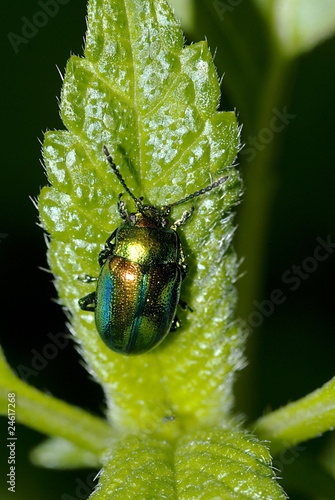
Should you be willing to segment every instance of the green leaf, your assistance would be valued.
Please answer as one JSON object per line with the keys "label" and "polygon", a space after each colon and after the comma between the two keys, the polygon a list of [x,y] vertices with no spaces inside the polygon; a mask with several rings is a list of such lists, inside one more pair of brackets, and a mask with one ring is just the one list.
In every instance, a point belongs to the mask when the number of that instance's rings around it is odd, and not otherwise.
{"label": "green leaf", "polygon": [[234,430],[212,429],[214,430],[201,430],[184,436],[173,446],[154,437],[131,436],[120,440],[119,446],[115,449],[101,475],[98,487],[90,498],[97,500],[108,500],[140,498],[150,499],[189,500],[198,499],[215,500],[254,500],[258,498],[265,500],[284,500],[286,496],[274,480],[275,475],[271,468],[271,458],[265,446],[243,431]]}
{"label": "green leaf", "polygon": [[[234,113],[217,111],[219,100],[219,84],[208,46],[202,42],[184,48],[182,34],[166,1],[132,0],[90,0],[85,58],[72,57],[67,66],[61,100],[61,114],[68,131],[46,133],[44,156],[51,187],[43,188],[40,199],[41,221],[52,237],[48,255],[60,296],[72,316],[73,332],[89,368],[104,388],[107,401],[107,416],[120,438],[115,442],[93,498],[178,498],[208,498],[254,499],[256,495],[273,500],[284,498],[284,494],[276,484],[265,447],[241,431],[203,430],[194,433],[194,429],[236,425],[230,415],[233,403],[232,386],[236,371],[243,366],[244,333],[233,317],[236,298],[234,285],[237,274],[237,258],[230,244],[234,230],[231,209],[238,202],[241,191],[239,175],[232,165],[239,147],[239,130]],[[182,314],[183,326],[152,352],[135,357],[122,356],[107,349],[95,331],[93,314],[79,310],[78,298],[92,291],[93,287],[77,280],[78,275],[99,273],[97,256],[107,237],[121,223],[115,206],[121,186],[110,170],[102,152],[103,145],[108,146],[128,185],[137,196],[143,196],[146,203],[161,205],[174,202],[207,185],[225,172],[229,178],[222,187],[194,200],[195,214],[180,231],[190,270],[181,294],[194,311]],[[175,208],[171,218],[179,218],[187,206]],[[66,460],[66,452],[62,447],[55,461]],[[54,442],[46,447],[53,450]]]}
{"label": "green leaf", "polygon": [[[117,429],[159,431],[166,416],[174,415],[178,424],[172,427],[174,434],[199,423],[213,425],[225,420],[231,410],[234,373],[244,364],[241,353],[244,335],[233,317],[237,260],[230,244],[234,228],[230,209],[238,201],[241,189],[238,173],[232,165],[239,146],[238,127],[234,113],[216,111],[219,100],[219,85],[210,52],[204,42],[183,48],[183,36],[166,1],[120,0],[114,2],[97,0],[89,2],[88,29],[84,59],[72,57],[67,66],[61,100],[61,113],[68,131],[46,133],[44,147],[44,156],[51,187],[43,188],[40,198],[41,221],[52,237],[48,253],[50,266],[56,277],[56,285],[63,302],[73,315],[72,323],[75,337],[90,368],[103,386],[107,397],[109,419]],[[152,352],[136,357],[128,357],[113,353],[103,343],[95,330],[93,314],[79,310],[78,299],[93,290],[93,286],[78,281],[76,276],[86,274],[96,276],[99,272],[97,256],[108,236],[121,222],[115,206],[121,186],[110,170],[102,152],[103,144],[108,146],[130,188],[147,202],[160,205],[175,201],[205,186],[224,172],[230,177],[222,188],[195,199],[195,213],[180,233],[185,248],[190,271],[182,290],[182,296],[195,311],[181,313],[183,326]],[[177,219],[190,204],[173,210],[173,219]]]}
{"label": "green leaf", "polygon": [[[200,0],[169,0],[182,24],[183,28],[189,33],[197,29],[197,23],[203,26],[204,19],[199,17],[199,8],[203,15],[212,15],[212,21],[216,26],[216,31],[222,29],[222,34],[228,44],[235,52],[235,56],[239,55],[240,61],[235,61],[238,67],[242,62],[247,62],[248,68],[256,75],[256,67],[252,67],[253,61],[247,61],[247,52],[252,53],[260,41],[255,38],[264,36],[259,31],[257,9],[267,25],[266,31],[269,38],[268,43],[275,41],[276,49],[282,52],[286,57],[293,58],[312,49],[320,43],[334,35],[335,31],[335,3],[331,0],[255,0],[248,2],[215,0],[207,3]],[[245,24],[246,30],[241,37],[231,24],[232,20],[241,26]],[[249,36],[250,31],[253,36],[253,42],[247,47],[243,47]],[[246,14],[247,12],[253,13],[251,20]],[[242,74],[239,67],[240,76]]]}
{"label": "green leaf", "polygon": [[100,464],[99,456],[75,445],[71,442],[65,439],[56,437],[58,438],[51,438],[46,440],[32,450],[30,454],[31,459],[34,464],[40,467],[58,469],[89,468],[97,468]]}
{"label": "green leaf", "polygon": [[2,349],[0,345],[0,414],[3,414],[7,415],[8,407],[8,394],[12,393],[13,387],[13,383],[15,380],[15,376],[8,364],[4,355],[4,354]]}
{"label": "green leaf", "polygon": [[0,413],[7,414],[9,401],[8,397],[9,393],[13,404],[10,408],[15,410],[15,420],[43,433],[61,437],[74,443],[99,458],[115,435],[112,429],[105,421],[90,414],[81,409],[77,408],[40,391],[21,380],[14,374],[7,363],[3,351],[0,347]]}
{"label": "green leaf", "polygon": [[333,0],[321,0],[317,1],[313,0],[255,0],[256,3],[268,18],[271,25],[276,34],[279,43],[284,53],[291,57],[295,57],[302,53],[312,49],[318,44],[335,34],[335,4]]}

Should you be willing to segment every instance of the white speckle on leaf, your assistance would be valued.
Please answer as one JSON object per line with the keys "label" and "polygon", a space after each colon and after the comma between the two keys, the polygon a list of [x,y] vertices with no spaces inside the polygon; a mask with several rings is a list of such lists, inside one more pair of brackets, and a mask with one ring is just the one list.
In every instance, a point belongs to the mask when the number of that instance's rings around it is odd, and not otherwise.
{"label": "white speckle on leaf", "polygon": [[87,137],[94,141],[96,140],[96,134],[101,134],[103,130],[103,127],[101,122],[95,121],[97,122],[93,122],[87,129]]}
{"label": "white speckle on leaf", "polygon": [[62,232],[66,229],[66,225],[63,220],[62,214],[62,210],[58,207],[54,206],[55,207],[50,207],[49,212],[50,217],[53,221],[56,227],[56,231]]}
{"label": "white speckle on leaf", "polygon": [[88,243],[88,242],[81,239],[74,239],[73,242],[76,248],[84,248],[86,249],[88,253],[95,252],[97,251],[97,245],[92,243]]}
{"label": "white speckle on leaf", "polygon": [[202,60],[200,60],[196,65],[198,71],[203,79],[207,79],[208,77],[208,64],[206,61]]}
{"label": "white speckle on leaf", "polygon": [[74,149],[73,149],[66,155],[66,159],[65,161],[68,168],[74,165],[76,161],[76,153]]}
{"label": "white speckle on leaf", "polygon": [[57,164],[53,164],[51,168],[53,174],[56,178],[59,183],[63,183],[65,179],[65,172],[64,168],[57,168]]}
{"label": "white speckle on leaf", "polygon": [[57,159],[57,160],[59,159],[58,156],[59,153],[58,152],[53,146],[47,146],[45,149],[46,155],[52,159],[54,160]]}
{"label": "white speckle on leaf", "polygon": [[211,210],[213,208],[214,204],[213,200],[211,200],[207,198],[205,198],[202,202],[203,209]]}

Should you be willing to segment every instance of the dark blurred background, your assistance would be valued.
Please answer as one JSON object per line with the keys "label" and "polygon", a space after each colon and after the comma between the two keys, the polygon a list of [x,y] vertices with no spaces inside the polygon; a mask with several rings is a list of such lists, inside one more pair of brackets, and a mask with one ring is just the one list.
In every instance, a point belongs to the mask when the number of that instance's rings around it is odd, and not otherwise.
{"label": "dark blurred background", "polygon": [[[43,132],[49,129],[64,129],[57,110],[62,81],[57,68],[63,73],[70,54],[82,55],[85,29],[86,3],[70,1],[58,5],[58,12],[43,18],[33,17],[42,10],[37,1],[18,0],[7,5],[3,18],[2,137],[2,154],[0,210],[0,263],[2,316],[0,340],[11,366],[25,376],[29,383],[60,398],[99,414],[103,411],[102,391],[88,376],[72,343],[68,342],[46,365],[38,364],[39,356],[50,342],[50,334],[67,337],[65,316],[57,303],[51,275],[38,268],[47,268],[43,230],[37,226],[38,215],[30,197],[36,197],[46,180],[40,161]],[[286,299],[253,333],[255,339],[249,364],[244,376],[252,378],[251,398],[238,398],[238,410],[247,412],[250,422],[266,409],[274,408],[301,397],[329,380],[334,374],[335,333],[334,328],[334,274],[335,251],[304,279],[294,292],[282,279],[282,274],[303,263],[314,253],[318,238],[335,240],[334,209],[335,172],[334,168],[335,64],[335,38],[325,42],[299,60],[292,74],[294,78],[287,98],[289,112],[297,115],[281,134],[277,163],[277,184],[270,219],[270,230],[266,239],[263,287],[257,300],[259,304],[268,299],[273,289],[282,289]],[[85,498],[85,483],[93,481],[89,471],[48,471],[29,465],[28,451],[44,438],[34,431],[18,426],[16,500],[31,498],[57,500],[65,493],[71,498]],[[223,82],[223,108],[238,109],[238,105],[226,94]],[[1,499],[11,498],[2,475],[0,482]],[[5,449],[0,449],[0,471],[7,470]],[[6,419],[0,419],[0,433],[6,435]],[[313,498],[293,492],[291,498],[298,500]],[[308,446],[322,448],[326,437]],[[28,24],[33,18],[42,25],[35,29]],[[27,30],[24,44],[20,38],[24,24]]]}

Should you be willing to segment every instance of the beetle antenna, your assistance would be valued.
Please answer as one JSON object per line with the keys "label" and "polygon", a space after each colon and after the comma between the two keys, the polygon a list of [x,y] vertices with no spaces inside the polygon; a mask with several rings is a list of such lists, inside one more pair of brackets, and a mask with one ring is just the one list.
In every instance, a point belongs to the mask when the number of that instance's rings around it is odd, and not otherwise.
{"label": "beetle antenna", "polygon": [[228,176],[224,176],[219,179],[207,187],[197,191],[178,201],[167,205],[168,208],[181,204],[190,200],[207,192],[208,192],[222,184],[228,179]]}
{"label": "beetle antenna", "polygon": [[104,153],[106,156],[107,160],[111,166],[112,169],[122,185],[128,193],[133,199],[138,207],[142,206],[142,202],[140,198],[136,198],[126,184],[118,168],[114,162],[112,157],[109,152],[108,148],[104,145],[103,148]]}

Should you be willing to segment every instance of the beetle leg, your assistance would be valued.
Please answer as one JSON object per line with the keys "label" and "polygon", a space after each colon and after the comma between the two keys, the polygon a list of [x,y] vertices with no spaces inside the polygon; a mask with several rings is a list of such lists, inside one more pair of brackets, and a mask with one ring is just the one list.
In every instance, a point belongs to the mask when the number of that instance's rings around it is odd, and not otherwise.
{"label": "beetle leg", "polygon": [[123,193],[120,193],[118,197],[118,203],[117,205],[118,211],[122,219],[126,220],[128,217],[128,213],[126,209],[126,205],[124,201],[122,200],[121,199],[123,195]]}
{"label": "beetle leg", "polygon": [[[181,319],[180,321],[177,315],[176,315],[173,320],[170,330],[170,331],[174,331],[178,329],[182,324]],[[178,304],[183,310],[188,309],[192,312],[194,311],[189,307],[187,303],[181,299],[180,298]]]}
{"label": "beetle leg", "polygon": [[172,323],[170,330],[170,331],[174,331],[178,329],[181,325],[181,321],[179,320],[177,316],[175,316]]}
{"label": "beetle leg", "polygon": [[182,276],[182,280],[184,280],[187,274],[188,270],[188,266],[186,263],[185,255],[182,247],[179,241],[179,263],[181,271]]}
{"label": "beetle leg", "polygon": [[95,311],[95,300],[96,292],[91,292],[91,293],[85,296],[78,301],[80,308],[85,311]]}
{"label": "beetle leg", "polygon": [[181,263],[182,280],[184,280],[187,274],[188,270],[188,265],[184,263]]}
{"label": "beetle leg", "polygon": [[179,299],[179,301],[178,305],[184,310],[188,309],[189,310],[192,312],[193,312],[193,310],[186,302],[181,299]]}
{"label": "beetle leg", "polygon": [[98,278],[86,274],[83,276],[78,276],[77,279],[82,282],[86,283],[90,283],[98,280]]}
{"label": "beetle leg", "polygon": [[115,245],[110,242],[115,238],[115,236],[117,229],[112,232],[112,233],[108,238],[105,243],[105,249],[113,249]]}
{"label": "beetle leg", "polygon": [[194,206],[192,206],[190,211],[185,211],[180,219],[176,221],[171,225],[171,229],[172,229],[176,230],[179,227],[185,224],[185,223],[191,216],[194,210]]}
{"label": "beetle leg", "polygon": [[113,251],[114,245],[111,245],[111,246],[102,250],[99,254],[98,261],[101,268],[104,264],[106,260],[111,254]]}
{"label": "beetle leg", "polygon": [[114,243],[111,243],[115,236],[117,230],[115,230],[108,238],[105,243],[105,247],[104,248],[99,254],[98,260],[100,267],[102,267],[106,259],[113,253],[114,247]]}

